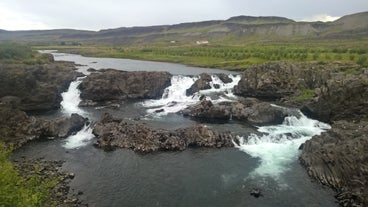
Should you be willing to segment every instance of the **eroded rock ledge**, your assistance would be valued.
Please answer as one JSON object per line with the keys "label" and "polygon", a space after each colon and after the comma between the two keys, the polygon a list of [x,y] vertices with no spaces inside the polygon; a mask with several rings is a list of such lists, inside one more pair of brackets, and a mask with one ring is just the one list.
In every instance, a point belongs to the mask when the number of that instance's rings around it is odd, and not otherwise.
{"label": "eroded rock ledge", "polygon": [[289,113],[286,109],[279,107],[274,106],[271,104],[266,102],[262,102],[257,99],[253,98],[238,99],[240,100],[237,102],[225,102],[214,104],[210,101],[205,99],[196,105],[190,106],[186,109],[182,111],[182,115],[196,119],[209,121],[210,120],[228,120],[232,119],[246,122],[250,124],[258,125],[281,124]]}
{"label": "eroded rock ledge", "polygon": [[117,119],[106,112],[96,124],[93,131],[94,134],[97,138],[96,146],[109,150],[116,148],[129,148],[139,152],[151,152],[161,150],[183,150],[189,147],[228,147],[233,146],[232,140],[236,137],[229,132],[225,133],[220,133],[212,130],[203,125],[197,125],[187,128],[183,128],[172,131],[160,129],[153,129],[138,123],[129,123],[125,122],[121,119]]}
{"label": "eroded rock ledge", "polygon": [[77,132],[83,128],[87,121],[87,119],[82,117],[77,114],[73,114],[69,117],[62,117],[57,119],[51,120],[47,120],[39,119],[33,116],[30,116],[25,113],[12,105],[7,104],[7,102],[1,102],[5,99],[9,100],[11,97],[6,97],[0,100],[0,141],[2,141],[7,145],[13,145],[14,148],[18,148],[30,141],[38,139],[44,139],[65,138],[72,134]]}
{"label": "eroded rock ledge", "polygon": [[167,72],[149,72],[141,71],[129,72],[110,69],[101,70],[86,77],[79,86],[81,93],[80,97],[82,98],[84,102],[95,103],[118,100],[119,101],[133,99],[154,99],[161,98],[164,92],[164,89],[168,87],[171,83],[171,74]]}

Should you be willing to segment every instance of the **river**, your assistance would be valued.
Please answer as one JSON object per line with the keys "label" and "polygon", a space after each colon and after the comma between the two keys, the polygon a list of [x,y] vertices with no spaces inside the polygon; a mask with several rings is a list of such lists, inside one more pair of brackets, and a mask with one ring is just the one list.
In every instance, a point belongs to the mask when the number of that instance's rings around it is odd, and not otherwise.
{"label": "river", "polygon": [[[254,206],[259,207],[312,206],[337,207],[332,191],[312,182],[298,161],[298,147],[307,139],[328,129],[328,125],[308,118],[296,111],[297,116],[287,117],[282,125],[259,127],[233,121],[225,123],[206,123],[209,127],[219,130],[229,130],[245,138],[239,147],[218,149],[196,148],[178,152],[159,152],[147,154],[140,154],[128,149],[120,149],[110,152],[106,152],[93,146],[94,138],[90,128],[86,127],[76,134],[64,140],[55,140],[40,142],[34,142],[16,151],[15,157],[42,158],[54,160],[66,160],[62,169],[76,173],[70,186],[77,191],[83,191],[81,198],[91,206],[101,207],[108,206],[205,206]],[[127,103],[119,110],[104,108],[79,108],[79,91],[77,87],[83,77],[72,83],[67,92],[63,93],[62,109],[52,114],[45,114],[44,117],[66,116],[72,113],[78,113],[94,121],[104,112],[109,112],[128,121],[138,120],[152,127],[171,129],[190,126],[197,123],[174,113],[200,100],[198,96],[186,97],[184,92],[196,79],[198,74],[205,72],[210,73],[227,73],[234,83],[224,84],[219,81],[216,75],[212,75],[213,82],[222,85],[217,89],[213,88],[202,92],[216,102],[237,100],[231,89],[241,77],[236,73],[217,69],[190,67],[178,64],[123,59],[83,57],[79,55],[59,53],[52,53],[56,61],[71,61],[81,65],[78,70],[88,76],[88,68],[100,69],[109,68],[131,71],[168,71],[173,74],[172,85],[166,89],[164,96],[159,100],[147,100]],[[264,197],[257,198],[250,196],[250,191],[254,188],[261,188]],[[153,113],[158,109],[165,109],[163,113]]]}

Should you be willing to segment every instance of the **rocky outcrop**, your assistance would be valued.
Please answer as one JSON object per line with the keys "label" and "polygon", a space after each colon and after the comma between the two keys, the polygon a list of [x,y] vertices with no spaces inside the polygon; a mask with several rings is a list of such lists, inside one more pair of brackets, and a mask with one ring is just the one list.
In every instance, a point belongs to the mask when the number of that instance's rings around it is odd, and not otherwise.
{"label": "rocky outcrop", "polygon": [[277,62],[273,62],[251,67],[244,71],[241,79],[238,84],[234,89],[235,94],[245,97],[254,97],[263,100],[269,100],[273,101],[298,94],[301,89],[313,89],[325,83],[330,78],[332,73],[337,71],[334,65],[327,65],[315,63],[299,63]]}
{"label": "rocky outcrop", "polygon": [[268,63],[250,68],[243,73],[238,85],[234,89],[235,94],[246,97],[255,97],[264,100],[268,100],[275,101],[284,105],[289,105],[301,108],[302,112],[311,117],[326,122],[342,119],[354,119],[355,115],[365,114],[364,110],[368,105],[367,93],[368,74],[364,73],[364,70],[355,65],[348,65],[337,63],[326,64],[314,63],[294,63],[277,62],[273,63]]}
{"label": "rocky outcrop", "polygon": [[5,144],[14,146],[14,148],[18,148],[22,146],[26,143],[32,140],[40,139],[45,138],[64,138],[80,130],[86,123],[87,119],[73,113],[71,117],[65,117],[54,120],[46,120],[38,119],[32,116],[29,116],[24,112],[10,105],[7,105],[1,102],[0,103],[0,140],[4,142]]}
{"label": "rocky outcrop", "polygon": [[73,113],[70,117],[63,117],[58,119],[50,120],[39,120],[39,125],[37,129],[39,134],[38,136],[41,138],[65,138],[79,131],[87,124],[88,124],[88,119],[81,116],[77,114]]}
{"label": "rocky outcrop", "polygon": [[88,100],[95,102],[101,102],[115,100],[140,99],[152,99],[161,98],[165,88],[171,84],[171,75],[167,72],[143,72],[145,71],[129,72],[121,71],[111,69],[101,70],[97,73],[93,73],[84,79],[78,88],[81,90],[81,99]]}
{"label": "rocky outcrop", "polygon": [[233,119],[247,122],[251,124],[260,125],[277,124],[281,124],[288,113],[284,108],[272,106],[270,103],[262,102],[254,98],[247,98],[237,102],[226,102],[215,104],[208,100],[203,100],[198,104],[191,106],[184,110],[182,112],[184,116],[188,116],[192,118],[204,120],[228,120]]}
{"label": "rocky outcrop", "polygon": [[336,121],[332,126],[331,130],[313,138],[305,143],[303,149],[300,159],[302,164],[306,167],[309,175],[317,180],[322,184],[330,186],[338,192],[337,197],[341,206],[368,206],[368,153],[368,121],[355,122],[347,121]]}
{"label": "rocky outcrop", "polygon": [[368,117],[367,108],[368,110],[368,74],[361,73],[363,74],[346,74],[348,75],[340,74],[326,81],[326,83],[319,88],[315,90],[315,97],[309,101],[305,103],[302,109],[303,112],[313,118],[327,122],[338,120],[357,120]]}
{"label": "rocky outcrop", "polygon": [[75,68],[72,63],[64,62],[54,62],[49,64],[39,65],[26,65],[4,64],[0,64],[0,98],[6,96],[14,96],[19,98],[18,108],[26,112],[31,111],[44,111],[56,109],[60,107],[60,103],[62,99],[61,93],[67,89],[71,81],[75,80],[77,76],[82,74],[75,72]]}
{"label": "rocky outcrop", "polygon": [[193,95],[195,93],[200,91],[201,90],[211,89],[210,82],[212,81],[212,77],[208,74],[206,73],[202,73],[201,75],[200,73],[199,79],[196,80],[191,87],[186,90],[186,95],[189,96]]}
{"label": "rocky outcrop", "polygon": [[171,131],[160,129],[153,129],[138,123],[128,123],[113,117],[109,114],[104,114],[99,122],[96,123],[93,132],[97,139],[96,146],[109,150],[116,148],[129,148],[139,152],[151,152],[161,150],[183,150],[189,147],[195,146],[202,147],[226,147],[233,146],[232,141],[235,137],[229,133],[220,133],[212,130],[203,125],[196,125],[192,127]]}

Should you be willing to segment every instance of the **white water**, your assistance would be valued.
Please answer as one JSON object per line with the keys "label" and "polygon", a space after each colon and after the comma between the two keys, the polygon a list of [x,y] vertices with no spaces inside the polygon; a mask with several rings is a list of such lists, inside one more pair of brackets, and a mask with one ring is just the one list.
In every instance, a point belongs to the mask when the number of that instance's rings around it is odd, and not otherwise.
{"label": "white water", "polygon": [[[78,79],[70,83],[70,85],[67,91],[61,94],[62,98],[61,107],[62,112],[69,117],[72,113],[76,113],[82,116],[88,116],[88,114],[78,106],[81,101],[80,94],[81,93],[79,89],[78,88],[79,85],[85,77],[79,77]],[[67,149],[72,149],[79,148],[88,144],[91,139],[95,137],[92,133],[92,128],[89,127],[91,126],[84,126],[84,128],[74,135],[69,136],[66,140],[66,142],[63,146]]]}
{"label": "white water", "polygon": [[81,83],[83,78],[79,78],[75,81],[71,82],[69,87],[67,91],[62,93],[61,95],[63,100],[62,99],[61,105],[62,111],[64,114],[71,115],[72,113],[76,113],[81,115],[85,115],[85,112],[81,109],[80,109],[78,105],[81,101],[80,96],[80,92],[78,88],[79,84]]}
{"label": "white water", "polygon": [[[226,101],[232,101],[236,98],[232,91],[234,86],[237,85],[241,77],[238,75],[234,75],[230,74],[229,76],[233,81],[230,83],[224,84],[216,75],[212,75],[212,82],[210,83],[211,89],[203,90],[200,91],[191,96],[186,96],[186,90],[190,88],[191,86],[199,77],[191,77],[179,75],[173,76],[171,79],[171,84],[165,91],[161,99],[157,100],[148,100],[141,103],[141,105],[147,108],[147,113],[151,114],[155,114],[160,116],[178,112],[186,108],[190,105],[198,103],[201,95],[206,95],[208,100],[210,100],[216,103]],[[217,89],[213,86],[217,83],[220,87]],[[208,96],[216,94],[216,98],[210,97]],[[157,110],[163,110],[162,112],[156,113]]]}
{"label": "white water", "polygon": [[66,139],[66,143],[63,146],[67,149],[76,149],[82,147],[86,145],[90,142],[90,140],[94,138],[94,136],[92,133],[92,128],[91,128],[88,126],[83,126],[85,127],[76,134],[71,136],[70,136]]}
{"label": "white water", "polygon": [[294,116],[290,116],[285,118],[284,122],[280,125],[266,126],[257,128],[259,132],[265,133],[264,135],[260,136],[253,134],[246,138],[241,137],[239,146],[235,144],[236,147],[252,156],[253,157],[260,158],[260,165],[249,175],[252,177],[258,176],[263,177],[271,177],[278,180],[283,173],[288,170],[289,165],[297,159],[299,155],[298,147],[313,136],[318,135],[325,130],[330,129],[330,125],[314,120],[310,119],[305,116],[299,111],[298,117]]}

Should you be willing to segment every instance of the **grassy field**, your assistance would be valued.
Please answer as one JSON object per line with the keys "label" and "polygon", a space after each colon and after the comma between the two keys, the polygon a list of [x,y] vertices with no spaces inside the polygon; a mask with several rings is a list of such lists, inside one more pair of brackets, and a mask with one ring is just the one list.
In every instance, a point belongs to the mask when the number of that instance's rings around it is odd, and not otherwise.
{"label": "grassy field", "polygon": [[85,56],[123,58],[148,60],[180,63],[194,66],[220,68],[235,70],[242,70],[254,64],[259,64],[271,61],[292,61],[301,62],[306,61],[333,62],[337,61],[347,63],[355,63],[364,66],[368,66],[368,39],[363,40],[319,41],[300,41],[286,42],[288,41],[276,42],[249,43],[242,45],[227,46],[223,45],[204,45],[170,46],[142,46],[138,47],[108,46],[58,46],[34,47],[34,49],[56,49],[63,52],[77,53]]}

